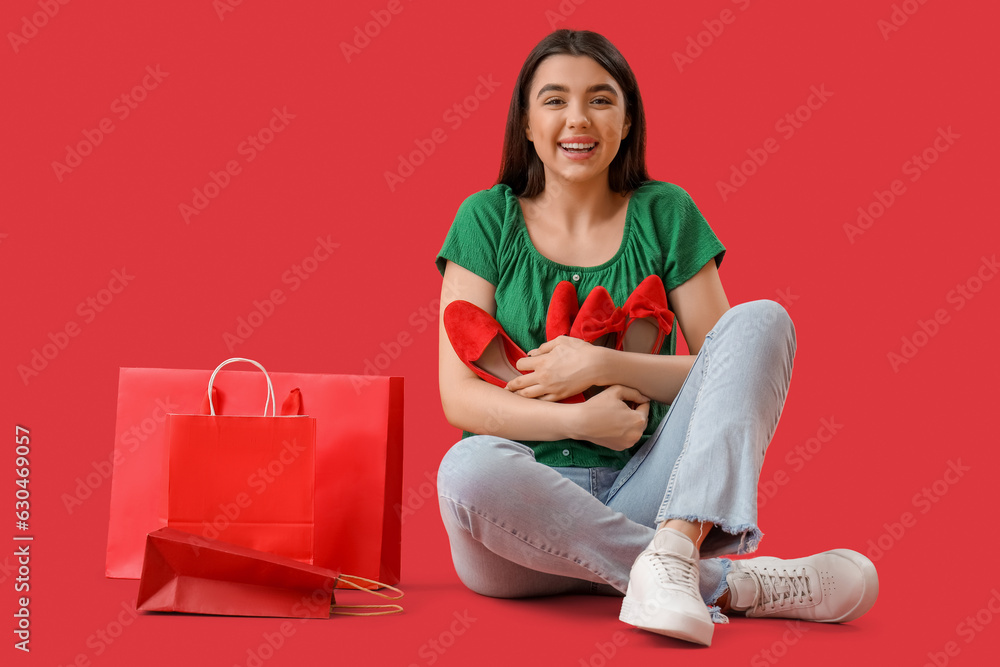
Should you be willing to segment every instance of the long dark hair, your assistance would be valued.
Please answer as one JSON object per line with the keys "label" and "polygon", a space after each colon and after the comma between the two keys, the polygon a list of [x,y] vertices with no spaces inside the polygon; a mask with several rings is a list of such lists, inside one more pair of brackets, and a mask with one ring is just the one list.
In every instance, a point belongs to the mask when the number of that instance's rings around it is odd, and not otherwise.
{"label": "long dark hair", "polygon": [[592,31],[561,29],[551,33],[535,46],[524,63],[515,84],[506,124],[500,170],[497,182],[508,185],[516,195],[531,198],[543,191],[545,185],[544,166],[524,132],[530,92],[528,88],[540,63],[551,55],[589,56],[604,68],[620,86],[625,97],[625,112],[631,123],[629,131],[609,168],[609,186],[612,191],[623,194],[633,191],[648,178],[645,160],[646,129],[643,105],[634,73],[618,49],[605,37]]}

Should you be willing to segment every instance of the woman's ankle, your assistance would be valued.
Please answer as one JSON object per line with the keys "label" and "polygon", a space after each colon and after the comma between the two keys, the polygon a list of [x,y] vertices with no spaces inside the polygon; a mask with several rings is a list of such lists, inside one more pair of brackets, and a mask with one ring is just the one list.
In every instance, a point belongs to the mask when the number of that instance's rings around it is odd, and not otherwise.
{"label": "woman's ankle", "polygon": [[720,607],[721,613],[729,615],[745,616],[745,610],[737,610],[733,609],[730,603],[731,594],[728,588],[717,600],[714,604]]}
{"label": "woman's ankle", "polygon": [[658,529],[669,528],[678,531],[686,536],[700,549],[701,545],[712,526],[712,524],[705,522],[694,523],[680,519],[669,519],[659,524]]}

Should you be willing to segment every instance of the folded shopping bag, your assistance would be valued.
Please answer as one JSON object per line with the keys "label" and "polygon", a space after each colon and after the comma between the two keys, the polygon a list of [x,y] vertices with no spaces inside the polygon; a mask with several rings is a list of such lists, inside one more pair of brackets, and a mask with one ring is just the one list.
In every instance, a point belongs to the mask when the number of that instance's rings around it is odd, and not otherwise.
{"label": "folded shopping bag", "polygon": [[[333,613],[352,615],[376,615],[403,611],[399,605],[336,605],[334,590],[339,583],[360,588],[348,575],[277,555],[187,533],[171,528],[162,528],[147,534],[136,607],[139,611],[173,612],[222,615],[303,618],[328,618]],[[402,597],[402,591],[388,586],[396,595],[374,594],[393,600]]]}

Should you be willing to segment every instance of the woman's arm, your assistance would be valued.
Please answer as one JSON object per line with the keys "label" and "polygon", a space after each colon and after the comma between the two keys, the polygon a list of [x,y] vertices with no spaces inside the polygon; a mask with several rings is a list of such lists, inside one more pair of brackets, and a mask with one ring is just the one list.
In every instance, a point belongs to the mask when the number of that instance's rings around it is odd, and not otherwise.
{"label": "woman's arm", "polygon": [[714,259],[708,261],[697,274],[669,292],[668,298],[674,310],[676,323],[683,333],[691,355],[655,355],[619,352],[605,363],[600,384],[623,384],[637,389],[655,400],[666,403],[673,403],[704,342],[705,337],[730,306],[717,271]]}
{"label": "woman's arm", "polygon": [[713,258],[692,277],[672,290],[668,296],[674,311],[676,324],[684,334],[691,355],[655,355],[625,352],[594,346],[566,337],[550,341],[530,352],[532,358],[519,361],[518,369],[535,371],[510,382],[508,388],[525,397],[540,397],[549,401],[562,399],[592,386],[622,385],[633,388],[659,402],[672,403],[690,370],[707,334],[719,319],[730,307]]}
{"label": "woman's arm", "polygon": [[[531,400],[485,382],[465,366],[453,349],[443,325],[443,313],[448,304],[458,298],[473,303],[492,315],[496,310],[495,287],[483,278],[453,262],[447,262],[442,285],[439,322],[439,381],[442,406],[448,423],[473,433],[495,435],[515,440],[534,440],[543,441],[573,438],[588,440],[613,449],[625,449],[636,443],[643,432],[648,414],[648,399],[637,391],[626,387],[609,388],[598,397],[582,404],[562,404],[549,401]],[[643,403],[633,411],[625,401]]]}

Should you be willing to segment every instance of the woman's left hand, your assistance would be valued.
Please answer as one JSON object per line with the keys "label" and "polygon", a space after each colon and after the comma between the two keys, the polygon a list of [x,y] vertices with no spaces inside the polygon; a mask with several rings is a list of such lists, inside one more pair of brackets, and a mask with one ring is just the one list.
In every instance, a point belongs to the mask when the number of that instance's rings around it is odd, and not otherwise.
{"label": "woman's left hand", "polygon": [[598,383],[608,350],[569,336],[560,336],[528,352],[529,356],[517,361],[517,369],[523,372],[534,371],[509,381],[506,388],[524,397],[553,401],[558,401],[577,394]]}

